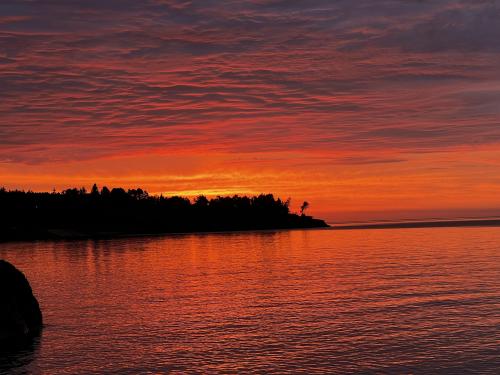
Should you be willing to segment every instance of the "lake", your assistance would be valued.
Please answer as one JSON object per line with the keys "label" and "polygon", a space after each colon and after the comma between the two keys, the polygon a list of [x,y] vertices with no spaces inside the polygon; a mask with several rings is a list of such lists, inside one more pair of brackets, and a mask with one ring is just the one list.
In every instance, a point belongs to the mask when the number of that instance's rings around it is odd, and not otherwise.
{"label": "lake", "polygon": [[196,234],[94,241],[11,243],[0,244],[0,258],[7,259],[26,274],[44,313],[45,327],[42,335],[30,349],[20,352],[0,354],[0,373],[59,374],[238,373],[329,373],[500,374],[500,228],[426,228],[421,229],[353,230],[304,230],[214,234]]}

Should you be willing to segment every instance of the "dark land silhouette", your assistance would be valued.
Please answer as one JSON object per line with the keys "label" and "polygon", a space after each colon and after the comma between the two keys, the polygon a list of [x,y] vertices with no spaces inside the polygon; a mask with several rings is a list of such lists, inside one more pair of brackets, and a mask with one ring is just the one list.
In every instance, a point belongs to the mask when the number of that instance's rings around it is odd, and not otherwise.
{"label": "dark land silhouette", "polygon": [[193,201],[183,197],[176,196],[170,197],[152,196],[142,189],[104,188],[100,190],[95,184],[89,193],[84,189],[68,189],[61,192],[33,192],[0,190],[0,241],[49,239],[98,238],[128,235],[220,231],[306,228],[329,227],[324,221],[305,215],[304,211],[310,205],[306,202],[301,206],[301,214],[291,213],[289,207],[290,200],[284,201],[269,194],[250,197],[244,196],[220,197],[209,199],[204,196],[199,196]]}
{"label": "dark land silhouette", "polygon": [[373,229],[393,229],[416,228],[428,228],[451,227],[482,227],[486,226],[491,227],[495,227],[500,226],[500,219],[483,219],[465,220],[452,220],[430,221],[395,222],[383,223],[350,224],[346,224],[334,225],[331,229],[340,230]]}
{"label": "dark land silhouette", "polygon": [[24,274],[7,261],[0,260],[0,347],[7,346],[11,347],[23,344],[38,334],[42,327],[42,316],[38,302],[33,295],[31,287]]}

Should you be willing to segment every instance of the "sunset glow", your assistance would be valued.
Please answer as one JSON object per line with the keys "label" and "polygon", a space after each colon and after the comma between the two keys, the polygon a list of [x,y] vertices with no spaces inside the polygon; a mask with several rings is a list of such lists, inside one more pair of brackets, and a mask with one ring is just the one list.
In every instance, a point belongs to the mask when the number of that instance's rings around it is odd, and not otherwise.
{"label": "sunset glow", "polygon": [[194,196],[272,193],[283,198],[291,197],[294,211],[304,199],[311,203],[310,213],[332,221],[500,215],[500,25],[500,7],[496,1],[331,1],[319,0],[297,1],[255,0],[236,1],[130,0],[70,3],[66,1],[36,2],[5,0],[0,5],[0,187],[41,191],[93,185],[141,187],[154,194]]}

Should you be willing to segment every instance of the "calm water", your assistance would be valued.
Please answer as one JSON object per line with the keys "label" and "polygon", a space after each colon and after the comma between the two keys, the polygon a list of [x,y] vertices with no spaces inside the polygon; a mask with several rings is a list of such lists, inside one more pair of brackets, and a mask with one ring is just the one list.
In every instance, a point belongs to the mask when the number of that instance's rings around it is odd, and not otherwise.
{"label": "calm water", "polygon": [[0,244],[0,257],[12,262],[27,275],[43,310],[46,327],[40,340],[23,353],[1,354],[0,372],[40,374],[145,373],[340,373],[441,373],[458,374],[473,373],[500,374],[500,228],[409,229],[342,231],[321,230],[235,234],[190,235],[159,238],[76,242]]}

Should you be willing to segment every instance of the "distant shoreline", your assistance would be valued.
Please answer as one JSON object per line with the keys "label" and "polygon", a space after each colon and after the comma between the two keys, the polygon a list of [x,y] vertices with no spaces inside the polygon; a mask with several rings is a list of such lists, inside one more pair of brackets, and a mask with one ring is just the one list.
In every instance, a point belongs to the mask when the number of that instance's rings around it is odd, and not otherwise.
{"label": "distant shoreline", "polygon": [[20,237],[10,238],[0,237],[0,244],[8,242],[58,241],[106,240],[151,237],[162,237],[193,234],[197,235],[218,234],[233,234],[255,232],[260,233],[282,231],[305,230],[333,230],[340,231],[344,230],[393,229],[403,229],[461,227],[500,227],[500,219],[490,220],[460,220],[409,222],[401,222],[345,225],[332,223],[324,225],[324,221],[316,219],[318,226],[264,228],[230,229],[188,231],[139,233],[109,232],[84,233],[71,231],[57,230],[50,230],[43,235]]}
{"label": "distant shoreline", "polygon": [[475,220],[456,220],[434,221],[423,221],[405,222],[377,223],[355,224],[331,224],[331,230],[346,230],[369,229],[387,229],[410,228],[423,228],[446,227],[475,227],[486,226],[493,227],[500,226],[500,219],[479,219]]}

